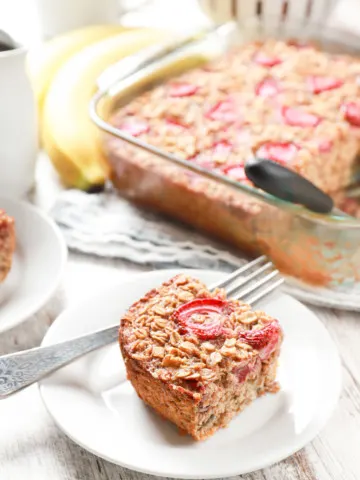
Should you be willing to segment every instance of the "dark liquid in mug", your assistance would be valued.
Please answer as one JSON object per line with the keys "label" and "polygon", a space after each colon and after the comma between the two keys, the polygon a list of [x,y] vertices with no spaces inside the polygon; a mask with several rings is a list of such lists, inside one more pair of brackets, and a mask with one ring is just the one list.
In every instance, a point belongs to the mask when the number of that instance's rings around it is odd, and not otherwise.
{"label": "dark liquid in mug", "polygon": [[9,51],[14,49],[14,46],[1,42],[0,43],[0,52],[2,52]]}

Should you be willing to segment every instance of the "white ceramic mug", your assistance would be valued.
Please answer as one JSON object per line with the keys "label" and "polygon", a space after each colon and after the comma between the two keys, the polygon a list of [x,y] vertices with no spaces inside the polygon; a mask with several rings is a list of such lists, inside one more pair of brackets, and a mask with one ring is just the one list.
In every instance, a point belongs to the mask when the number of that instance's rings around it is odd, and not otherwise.
{"label": "white ceramic mug", "polygon": [[37,116],[35,100],[25,68],[26,49],[20,46],[4,32],[0,30],[0,194],[5,196],[24,197],[34,184],[35,165],[38,149]]}
{"label": "white ceramic mug", "polygon": [[40,26],[43,38],[47,39],[67,31],[93,24],[100,24],[115,23],[118,19],[121,9],[120,0],[37,0],[37,7]]}

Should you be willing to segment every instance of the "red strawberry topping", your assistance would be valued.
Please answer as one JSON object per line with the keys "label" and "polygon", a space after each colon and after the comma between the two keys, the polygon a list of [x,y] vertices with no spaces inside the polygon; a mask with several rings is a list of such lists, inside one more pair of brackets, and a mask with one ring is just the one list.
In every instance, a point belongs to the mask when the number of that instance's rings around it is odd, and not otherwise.
{"label": "red strawberry topping", "polygon": [[234,368],[232,372],[236,375],[239,382],[239,383],[243,383],[246,379],[248,375],[256,370],[261,368],[261,362],[260,360],[257,356],[256,358],[249,361],[242,362]]}
{"label": "red strawberry topping", "polygon": [[327,139],[322,139],[318,144],[318,148],[321,153],[327,153],[331,151],[333,144],[333,143],[331,140]]}
{"label": "red strawberry topping", "polygon": [[236,120],[238,115],[236,114],[234,102],[230,99],[226,99],[228,100],[221,101],[214,105],[205,115],[208,119],[228,122],[232,122]]}
{"label": "red strawberry topping", "polygon": [[214,144],[212,150],[201,153],[189,158],[188,159],[207,169],[212,170],[218,173],[223,173],[219,168],[219,163],[227,158],[232,149],[232,144],[225,141],[222,141]]}
{"label": "red strawberry topping", "polygon": [[357,200],[352,198],[345,198],[342,202],[340,206],[341,209],[348,214],[357,217],[358,215],[359,208],[359,204]]}
{"label": "red strawberry topping", "polygon": [[213,145],[213,154],[218,157],[224,157],[228,155],[232,150],[233,147],[232,144],[226,141],[219,141]]}
{"label": "red strawberry topping", "polygon": [[342,111],[344,112],[344,116],[346,120],[347,121],[352,125],[356,127],[360,127],[360,103],[350,102],[345,104],[342,107]]}
{"label": "red strawberry topping", "polygon": [[253,348],[259,351],[259,355],[262,360],[266,360],[271,354],[275,349],[279,339],[280,335],[280,327],[278,321],[274,320],[266,325],[260,329],[256,330],[246,330],[239,333],[239,338],[245,343],[249,344]]}
{"label": "red strawberry topping", "polygon": [[201,154],[196,154],[187,158],[188,161],[191,161],[195,163],[204,168],[211,170],[215,169],[216,167],[215,163],[209,153],[199,153]]}
{"label": "red strawberry topping", "polygon": [[228,303],[222,300],[211,298],[205,298],[203,299],[197,299],[184,304],[177,309],[174,314],[175,319],[185,331],[191,332],[201,339],[215,339],[223,333],[223,322],[228,310]]}
{"label": "red strawberry topping", "polygon": [[282,63],[282,61],[279,57],[271,56],[263,52],[259,51],[255,55],[253,59],[256,63],[265,67],[270,67],[270,68],[281,63]]}
{"label": "red strawberry topping", "polygon": [[275,79],[269,78],[262,80],[257,86],[256,85],[255,91],[258,96],[265,97],[273,97],[277,95],[279,93],[280,89],[278,83]]}
{"label": "red strawberry topping", "polygon": [[257,150],[256,155],[259,158],[265,159],[269,159],[279,163],[285,165],[292,161],[294,157],[299,149],[299,147],[293,143],[289,142],[269,142],[264,144]]}
{"label": "red strawberry topping", "polygon": [[187,125],[180,120],[175,117],[170,117],[166,119],[166,123],[169,125],[179,127],[186,129],[188,128],[188,125]]}
{"label": "red strawberry topping", "polygon": [[237,165],[231,165],[224,168],[223,171],[224,173],[235,180],[240,181],[246,180],[247,178],[246,174],[245,173],[244,166],[240,164],[235,164]]}
{"label": "red strawberry topping", "polygon": [[126,123],[120,126],[120,129],[129,134],[135,137],[148,132],[150,128],[148,124],[144,122],[140,121],[131,120],[129,123]]}
{"label": "red strawberry topping", "polygon": [[322,92],[338,88],[343,85],[343,80],[334,77],[318,76],[310,76],[307,80],[309,88],[314,94],[318,94]]}
{"label": "red strawberry topping", "polygon": [[249,362],[244,365],[240,366],[237,366],[233,371],[233,372],[236,376],[240,384],[244,382],[251,371],[250,362]]}
{"label": "red strawberry topping", "polygon": [[198,86],[186,83],[175,83],[170,86],[170,93],[169,93],[171,97],[186,97],[194,95],[198,90],[199,88]]}
{"label": "red strawberry topping", "polygon": [[292,126],[309,127],[315,127],[321,122],[321,118],[313,114],[303,111],[300,109],[288,107],[283,107],[281,112],[284,119],[287,124]]}

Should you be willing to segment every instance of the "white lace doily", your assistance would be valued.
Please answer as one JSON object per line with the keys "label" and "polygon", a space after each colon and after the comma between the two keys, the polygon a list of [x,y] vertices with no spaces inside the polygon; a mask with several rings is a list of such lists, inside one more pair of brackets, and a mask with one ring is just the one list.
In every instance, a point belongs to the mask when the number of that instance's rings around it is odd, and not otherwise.
{"label": "white lace doily", "polygon": [[[138,208],[120,197],[110,189],[100,194],[89,194],[75,190],[62,191],[52,211],[52,215],[62,230],[69,248],[85,253],[106,257],[121,258],[140,264],[150,264],[157,268],[164,268],[176,266],[230,271],[242,264],[247,260],[245,255],[207,237],[186,226],[154,213]],[[295,297],[312,304],[360,311],[360,286],[342,290],[308,287],[297,282],[288,281],[284,288]]]}

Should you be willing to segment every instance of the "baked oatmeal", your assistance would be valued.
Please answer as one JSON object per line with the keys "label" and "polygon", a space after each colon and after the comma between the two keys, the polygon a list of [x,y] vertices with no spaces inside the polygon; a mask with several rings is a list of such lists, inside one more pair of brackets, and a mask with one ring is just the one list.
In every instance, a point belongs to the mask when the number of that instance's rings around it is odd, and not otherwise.
{"label": "baked oatmeal", "polygon": [[[328,54],[313,46],[290,42],[270,40],[238,47],[209,64],[187,72],[147,91],[115,111],[109,122],[138,139],[207,169],[235,180],[246,186],[251,186],[244,172],[245,161],[254,156],[271,159],[300,173],[326,192],[333,195],[351,182],[360,146],[360,101],[358,81],[360,72],[360,61],[349,56]],[[316,273],[328,265],[331,271],[337,271],[338,265],[335,253],[333,264],[323,257],[323,250],[318,240],[309,239],[308,258],[306,262],[291,242],[283,243],[289,238],[287,234],[296,222],[292,216],[242,191],[232,189],[163,160],[159,157],[108,134],[104,143],[111,169],[111,178],[116,188],[125,196],[147,207],[154,208],[203,230],[247,252],[271,254],[278,267],[286,266],[286,272],[312,283],[331,276]],[[295,238],[297,247],[300,240]]]}
{"label": "baked oatmeal", "polygon": [[275,393],[279,388],[275,378],[282,337],[282,331],[278,321],[262,312],[251,310],[250,306],[238,300],[227,299],[223,290],[209,291],[201,281],[185,275],[178,275],[148,293],[131,307],[121,321],[119,339],[128,377],[140,398],[160,414],[197,440],[205,439],[227,425],[233,417],[259,396],[267,392]]}
{"label": "baked oatmeal", "polygon": [[15,248],[15,229],[14,220],[10,217],[2,210],[0,210],[0,283],[4,281],[8,274],[11,268],[13,255]]}
{"label": "baked oatmeal", "polygon": [[[278,138],[286,137],[285,143],[292,143],[282,156],[280,162],[299,172],[327,192],[336,191],[349,183],[353,166],[359,147],[354,131],[360,124],[360,104],[357,100],[359,91],[358,82],[360,63],[345,56],[335,56],[319,51],[312,47],[300,48],[295,44],[270,40],[260,45],[256,43],[236,49],[210,64],[186,73],[143,94],[118,111],[112,122],[122,130],[151,144],[190,161],[201,159],[213,150],[222,157],[220,162],[201,162],[208,168],[216,170],[221,162],[220,173],[232,175],[232,165],[243,166],[250,155],[259,155],[258,149],[263,137],[267,137],[266,142],[284,143]],[[295,155],[296,148],[301,148],[303,154]],[[261,154],[270,153],[268,149],[261,149]],[[278,162],[278,155],[268,157]]]}

